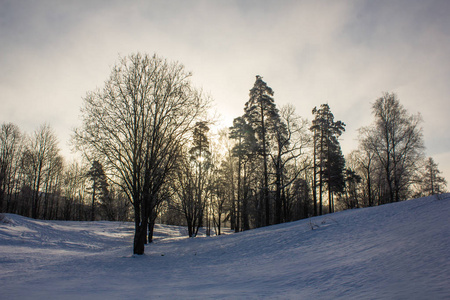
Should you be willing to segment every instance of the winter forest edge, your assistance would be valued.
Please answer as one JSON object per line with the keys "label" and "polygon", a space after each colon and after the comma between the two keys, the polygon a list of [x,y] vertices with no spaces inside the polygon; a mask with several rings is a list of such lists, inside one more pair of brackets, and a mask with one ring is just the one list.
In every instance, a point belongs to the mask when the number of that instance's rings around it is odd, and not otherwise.
{"label": "winter forest edge", "polygon": [[395,93],[380,93],[380,98],[373,99],[371,124],[359,129],[359,147],[344,156],[339,141],[349,120],[335,120],[331,107],[325,103],[312,108],[312,115],[308,112],[297,113],[293,105],[277,107],[275,93],[258,74],[248,97],[243,95],[243,116],[236,116],[230,128],[215,128],[215,118],[209,115],[213,100],[190,83],[191,74],[182,65],[159,56],[136,53],[120,58],[102,87],[86,93],[80,115],[81,126],[74,130],[72,143],[80,155],[80,161],[67,162],[59,152],[57,136],[46,122],[32,134],[23,133],[15,124],[1,124],[0,138],[0,212],[18,214],[36,219],[59,220],[107,220],[134,221],[135,227],[133,254],[144,254],[145,245],[152,242],[155,223],[187,226],[189,237],[195,237],[202,227],[208,235],[221,233],[225,226],[236,232],[297,220],[347,209],[381,205],[445,192],[447,184],[433,159],[425,154],[420,114],[412,114],[405,109]]}

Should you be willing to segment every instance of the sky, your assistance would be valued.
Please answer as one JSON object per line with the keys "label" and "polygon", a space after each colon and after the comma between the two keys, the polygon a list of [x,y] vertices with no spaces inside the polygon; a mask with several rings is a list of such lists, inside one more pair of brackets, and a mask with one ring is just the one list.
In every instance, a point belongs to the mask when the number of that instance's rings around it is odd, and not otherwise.
{"label": "sky", "polygon": [[158,55],[183,64],[193,74],[192,81],[214,99],[215,108],[222,116],[222,126],[230,126],[234,117],[242,115],[245,102],[258,74],[275,91],[274,98],[278,107],[292,103],[300,116],[311,120],[313,107],[328,103],[336,119],[348,124],[340,142],[345,154],[357,148],[358,128],[370,125],[373,120],[371,105],[385,92],[396,93],[402,105],[412,114],[421,113],[426,155],[433,157],[446,178],[450,181],[450,62],[450,1],[384,1],[286,1],[280,0],[202,1],[34,1],[0,0],[0,123],[13,122],[24,132],[31,133],[46,121],[53,128],[58,137],[63,156],[71,157],[69,142],[73,129],[81,125],[80,111],[85,93],[102,87],[119,57],[138,52]]}

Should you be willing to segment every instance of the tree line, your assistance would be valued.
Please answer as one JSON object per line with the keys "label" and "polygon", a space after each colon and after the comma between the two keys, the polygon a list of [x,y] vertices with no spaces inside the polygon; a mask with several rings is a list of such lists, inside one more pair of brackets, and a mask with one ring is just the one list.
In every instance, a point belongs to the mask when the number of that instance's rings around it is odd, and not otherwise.
{"label": "tree line", "polygon": [[345,157],[342,152],[339,139],[345,132],[345,122],[335,119],[329,104],[323,104],[313,108],[311,121],[298,115],[292,105],[276,107],[273,90],[258,75],[243,108],[243,114],[235,118],[231,127],[217,131],[211,130],[214,120],[207,115],[212,100],[190,82],[191,75],[179,62],[171,62],[161,57],[137,53],[121,58],[112,70],[102,89],[88,92],[84,99],[81,116],[82,124],[75,132],[73,142],[84,158],[84,163],[65,164],[59,153],[55,136],[47,124],[42,127],[32,136],[24,138],[15,125],[3,124],[1,133],[0,206],[3,211],[18,213],[36,218],[93,220],[97,219],[120,220],[133,219],[135,224],[134,253],[143,255],[146,243],[152,242],[155,221],[187,226],[189,237],[195,237],[203,227],[207,235],[221,232],[226,225],[236,232],[291,221],[341,210],[400,201],[416,196],[439,194],[445,190],[446,183],[433,159],[425,157],[420,115],[409,114],[394,93],[385,93],[372,104],[373,124],[359,129],[359,148]]}
{"label": "tree line", "polygon": [[119,189],[109,186],[100,166],[94,161],[90,169],[86,163],[82,164],[78,162],[66,163],[60,153],[56,135],[48,124],[43,124],[32,134],[23,133],[18,126],[11,123],[3,123],[0,130],[0,211],[3,212],[19,214],[28,217],[55,220],[121,220],[129,220],[129,204],[123,193]]}

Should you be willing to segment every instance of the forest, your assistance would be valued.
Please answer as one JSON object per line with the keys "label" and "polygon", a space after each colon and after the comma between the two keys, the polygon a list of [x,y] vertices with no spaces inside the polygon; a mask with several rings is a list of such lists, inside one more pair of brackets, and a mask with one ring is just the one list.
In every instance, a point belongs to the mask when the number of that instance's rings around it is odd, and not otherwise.
{"label": "forest", "polygon": [[82,158],[69,162],[61,155],[56,134],[46,122],[31,134],[23,132],[16,124],[2,123],[0,131],[0,212],[13,213],[38,219],[57,220],[110,220],[133,221],[135,226],[133,254],[144,254],[145,245],[152,242],[154,225],[158,223],[187,226],[189,237],[195,237],[203,227],[207,235],[220,234],[225,226],[236,232],[317,216],[341,210],[380,205],[445,192],[447,183],[433,159],[426,156],[420,114],[408,113],[394,92],[380,93],[379,99],[373,99],[371,124],[359,129],[358,148],[344,156],[339,140],[350,120],[336,120],[328,103],[319,103],[308,112],[297,113],[293,104],[277,107],[274,92],[261,76],[257,75],[253,87],[249,86],[249,95],[242,99],[243,115],[235,117],[230,128],[217,128],[215,119],[209,115],[214,100],[190,82],[192,75],[181,63],[170,61],[160,56],[137,53],[119,58],[102,87],[85,94],[80,116],[81,124],[73,133],[72,143]]}

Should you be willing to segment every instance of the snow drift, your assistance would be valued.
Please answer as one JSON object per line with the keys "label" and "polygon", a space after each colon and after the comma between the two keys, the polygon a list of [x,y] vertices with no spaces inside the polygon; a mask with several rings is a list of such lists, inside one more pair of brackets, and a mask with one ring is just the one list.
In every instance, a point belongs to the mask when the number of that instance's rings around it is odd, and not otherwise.
{"label": "snow drift", "polygon": [[263,298],[278,299],[450,299],[450,193],[376,207],[345,211],[295,222],[217,237],[186,238],[186,229],[181,227],[157,225],[155,242],[146,248],[146,256],[132,256],[133,223],[116,222],[73,222],[35,220],[5,213],[0,220],[0,282],[2,299],[176,299],[234,298],[257,299]]}

